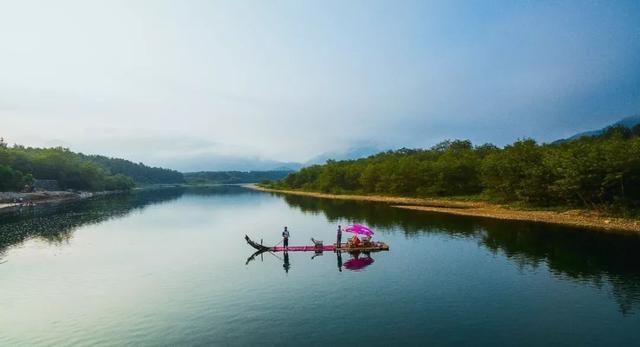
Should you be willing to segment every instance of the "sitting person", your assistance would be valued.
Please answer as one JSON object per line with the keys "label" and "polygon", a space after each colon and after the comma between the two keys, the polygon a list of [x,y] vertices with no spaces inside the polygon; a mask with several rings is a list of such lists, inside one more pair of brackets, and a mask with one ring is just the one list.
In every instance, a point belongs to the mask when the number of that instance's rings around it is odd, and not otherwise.
{"label": "sitting person", "polygon": [[323,248],[323,241],[321,240],[316,240],[313,238],[311,238],[311,240],[314,244],[314,246],[316,249],[317,250],[322,250]]}
{"label": "sitting person", "polygon": [[358,239],[357,235],[355,235],[351,238],[351,242],[352,246],[357,247],[359,246],[361,242],[359,238]]}

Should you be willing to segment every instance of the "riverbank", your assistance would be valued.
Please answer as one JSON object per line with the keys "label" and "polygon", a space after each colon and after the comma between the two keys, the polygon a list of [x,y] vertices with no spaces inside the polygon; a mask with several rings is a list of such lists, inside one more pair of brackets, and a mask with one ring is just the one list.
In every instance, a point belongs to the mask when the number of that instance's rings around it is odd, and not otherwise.
{"label": "riverbank", "polygon": [[571,210],[563,212],[515,209],[502,205],[479,201],[466,201],[438,198],[413,198],[371,195],[353,195],[347,194],[343,195],[322,193],[264,188],[254,184],[242,185],[250,189],[268,192],[328,199],[380,202],[391,204],[393,207],[413,210],[498,219],[528,221],[587,228],[605,231],[632,233],[640,234],[640,220],[607,216],[594,211],[582,210]]}
{"label": "riverbank", "polygon": [[50,203],[56,203],[79,200],[103,195],[119,193],[119,191],[85,192],[55,191],[42,191],[40,192],[25,193],[15,192],[0,192],[0,211],[14,207],[20,206],[19,200],[21,203],[32,202],[35,204]]}

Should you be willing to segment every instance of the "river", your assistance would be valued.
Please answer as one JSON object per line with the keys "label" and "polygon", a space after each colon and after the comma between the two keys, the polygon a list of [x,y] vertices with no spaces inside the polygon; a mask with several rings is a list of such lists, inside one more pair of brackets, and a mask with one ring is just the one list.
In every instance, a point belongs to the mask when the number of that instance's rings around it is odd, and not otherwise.
{"label": "river", "polygon": [[[640,237],[591,231],[527,222],[511,222],[396,209],[381,203],[338,201],[258,192],[235,186],[152,190],[0,213],[0,346],[95,345],[381,345],[549,345],[640,345]],[[311,237],[333,243],[337,225],[363,223],[376,230],[375,239],[387,242],[391,250],[367,255],[295,253],[266,253],[250,258],[254,250],[243,240],[245,234],[268,245],[278,243],[283,225],[291,230],[291,245],[309,245]]]}

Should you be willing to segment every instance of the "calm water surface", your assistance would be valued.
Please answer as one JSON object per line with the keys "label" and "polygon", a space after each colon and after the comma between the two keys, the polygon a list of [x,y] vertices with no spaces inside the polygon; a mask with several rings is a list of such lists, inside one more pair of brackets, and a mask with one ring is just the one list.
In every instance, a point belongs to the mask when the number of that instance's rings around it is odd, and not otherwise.
{"label": "calm water surface", "polygon": [[[640,345],[640,237],[601,233],[530,223],[498,221],[394,209],[383,204],[337,201],[275,195],[229,186],[216,188],[156,190],[0,214],[0,346],[95,345],[408,345],[551,344]],[[331,251],[314,258],[312,253],[264,254],[248,260],[254,251],[242,240],[245,234],[266,244],[277,244],[283,224],[291,227],[291,245],[309,244],[310,236],[332,242],[336,225],[358,222],[374,227],[377,239],[389,242],[391,251],[359,256],[361,269],[351,272],[352,256],[343,253],[341,260]]]}

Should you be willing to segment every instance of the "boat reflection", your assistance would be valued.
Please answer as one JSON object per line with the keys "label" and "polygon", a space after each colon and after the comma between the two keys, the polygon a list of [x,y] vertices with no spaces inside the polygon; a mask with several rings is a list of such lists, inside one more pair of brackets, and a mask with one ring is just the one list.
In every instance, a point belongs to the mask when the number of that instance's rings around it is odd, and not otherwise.
{"label": "boat reflection", "polygon": [[255,260],[257,256],[260,256],[261,261],[264,261],[264,254],[267,253],[273,256],[282,262],[283,263],[282,267],[287,274],[291,268],[291,264],[288,252],[284,252],[282,257],[279,256],[273,252],[267,251],[269,250],[258,250],[249,257],[247,259],[245,263],[245,265],[247,265],[251,262]]}
{"label": "boat reflection", "polygon": [[[345,269],[352,271],[361,271],[375,262],[375,261],[371,256],[371,252],[362,252],[358,251],[354,252],[342,252],[339,251],[335,252],[337,261],[337,268],[340,273]],[[288,252],[284,252],[282,258],[273,252],[266,250],[259,250],[247,258],[245,265],[247,265],[253,261],[259,256],[260,256],[261,261],[264,261],[264,254],[266,253],[270,254],[278,259],[283,263],[283,268],[287,274],[291,268],[291,264]],[[346,253],[350,255],[350,259],[343,263],[342,253]],[[323,252],[316,252],[311,258],[311,260],[323,255]]]}

